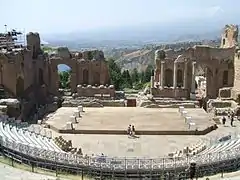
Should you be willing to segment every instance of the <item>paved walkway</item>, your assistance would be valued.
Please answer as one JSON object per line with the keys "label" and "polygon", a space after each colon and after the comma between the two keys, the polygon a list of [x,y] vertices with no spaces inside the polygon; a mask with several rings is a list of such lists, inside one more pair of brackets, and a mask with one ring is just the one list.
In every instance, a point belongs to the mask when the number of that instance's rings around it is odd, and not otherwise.
{"label": "paved walkway", "polygon": [[3,180],[55,180],[58,178],[54,177],[45,175],[34,173],[33,173],[19,169],[0,163],[0,179]]}

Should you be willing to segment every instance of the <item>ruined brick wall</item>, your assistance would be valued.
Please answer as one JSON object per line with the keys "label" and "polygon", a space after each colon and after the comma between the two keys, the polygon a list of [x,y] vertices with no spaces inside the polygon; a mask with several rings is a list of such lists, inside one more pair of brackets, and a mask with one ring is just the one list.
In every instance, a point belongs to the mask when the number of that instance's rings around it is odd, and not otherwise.
{"label": "ruined brick wall", "polygon": [[221,39],[221,46],[219,47],[224,48],[234,47],[238,42],[238,26],[236,25],[226,25],[223,30],[222,36]]}
{"label": "ruined brick wall", "polygon": [[238,50],[235,55],[234,64],[234,85],[232,91],[232,97],[235,99],[237,99],[239,94],[240,94],[240,53]]}
{"label": "ruined brick wall", "polygon": [[28,94],[35,90],[32,86],[40,84],[39,79],[39,69],[42,69],[44,71],[42,73],[44,77],[43,79],[47,79],[49,73],[45,71],[47,63],[46,59],[43,55],[40,45],[40,38],[38,33],[28,33],[26,39],[27,37],[27,47],[23,47],[16,49],[12,48],[12,49],[5,52],[0,52],[0,83],[14,94],[17,96],[24,94]]}
{"label": "ruined brick wall", "polygon": [[[233,86],[234,78],[234,57],[235,47],[227,48],[217,48],[201,45],[197,45],[192,48],[182,49],[178,51],[172,50],[165,50],[166,55],[165,60],[164,58],[165,63],[164,67],[173,71],[173,63],[180,55],[185,58],[188,62],[196,61],[196,65],[198,69],[202,69],[207,79],[207,88],[206,93],[208,97],[214,98],[218,97],[219,92],[218,92],[220,88]],[[187,89],[189,93],[190,91],[192,82],[192,67],[191,63],[188,63],[187,82]],[[161,68],[161,64],[160,60],[156,58],[155,81],[159,81],[159,76]],[[181,69],[183,72],[183,64],[178,63],[177,69]],[[224,73],[226,77],[227,72],[227,79],[224,84]],[[159,91],[160,94],[164,92]],[[166,79],[166,75],[164,78]]]}
{"label": "ruined brick wall", "polygon": [[[70,67],[71,69],[70,84],[72,92],[76,92],[77,90],[77,85],[96,85],[96,86],[109,84],[110,80],[109,73],[107,65],[107,63],[104,59],[104,55],[102,51],[95,50],[93,51],[89,51],[79,52],[72,54],[67,52],[66,48],[64,48],[64,52],[58,52],[58,54],[51,57],[50,58],[49,74],[51,74],[51,84],[51,92],[57,93],[58,91],[59,83],[58,85],[59,77],[57,67],[60,64],[64,64]],[[87,59],[87,58],[91,58],[92,59]],[[86,59],[83,58],[85,57]]]}
{"label": "ruined brick wall", "polygon": [[27,41],[27,46],[30,51],[31,51],[32,57],[34,59],[36,59],[37,58],[40,53],[41,55],[41,50],[40,37],[38,33],[35,33],[31,32],[29,33],[28,33],[26,37]]}

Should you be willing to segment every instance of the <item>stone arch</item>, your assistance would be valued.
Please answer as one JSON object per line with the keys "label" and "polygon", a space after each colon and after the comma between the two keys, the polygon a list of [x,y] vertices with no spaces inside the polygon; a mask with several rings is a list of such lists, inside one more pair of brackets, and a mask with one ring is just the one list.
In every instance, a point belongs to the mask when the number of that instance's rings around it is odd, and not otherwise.
{"label": "stone arch", "polygon": [[169,68],[165,70],[165,86],[171,87],[172,85],[173,87],[173,73],[172,69],[169,69]]}
{"label": "stone arch", "polygon": [[57,65],[58,77],[58,88],[65,89],[71,89],[73,88],[71,84],[72,82],[72,67],[69,65],[64,63],[60,63]]}
{"label": "stone arch", "polygon": [[224,71],[223,72],[223,86],[229,85],[228,84],[228,71],[226,70]]}
{"label": "stone arch", "polygon": [[43,85],[44,84],[44,80],[43,69],[39,68],[38,73],[38,79],[39,85]]}
{"label": "stone arch", "polygon": [[94,72],[93,79],[94,77],[94,86],[95,84],[100,85],[100,74],[98,72]]}
{"label": "stone arch", "polygon": [[182,87],[183,85],[183,71],[180,69],[178,69],[177,72],[177,85],[178,87]]}
{"label": "stone arch", "polygon": [[89,73],[87,69],[84,69],[83,72],[83,84],[89,84]]}
{"label": "stone arch", "polygon": [[19,97],[23,95],[24,89],[24,80],[20,75],[17,79],[16,84],[16,96],[18,96]]}

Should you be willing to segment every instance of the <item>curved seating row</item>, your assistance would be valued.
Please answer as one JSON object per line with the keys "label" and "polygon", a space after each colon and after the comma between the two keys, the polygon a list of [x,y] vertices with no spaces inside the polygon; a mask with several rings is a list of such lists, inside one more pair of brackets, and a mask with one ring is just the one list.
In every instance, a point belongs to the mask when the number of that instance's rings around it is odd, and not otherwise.
{"label": "curved seating row", "polygon": [[7,123],[5,123],[1,121],[0,124],[0,134],[3,138],[5,137],[6,138],[10,141],[17,143],[19,143],[30,146],[31,147],[35,147],[41,149],[57,152],[64,152],[54,143],[53,139],[46,137],[42,136],[42,135],[31,132],[26,129],[17,128],[16,126],[13,126]]}
{"label": "curved seating row", "polygon": [[[210,162],[213,162],[226,159],[230,157],[233,158],[239,156],[236,148],[240,148],[240,139],[231,139],[227,141],[218,143],[207,148],[196,155],[191,156],[187,158],[185,157],[162,158],[154,159],[123,158],[115,157],[117,158],[111,157],[112,158],[104,157],[84,157],[80,155],[76,154],[67,153],[61,150],[56,144],[53,139],[31,132],[25,129],[19,128],[15,126],[9,125],[8,123],[0,122],[0,138],[2,145],[14,150],[18,151],[33,157],[37,157],[54,161],[61,163],[76,164],[81,165],[92,166],[92,168],[107,168],[112,169],[112,168],[121,170],[124,169],[161,169],[168,168],[185,167],[189,165],[190,160],[193,160],[199,164],[199,165],[209,163],[209,154],[211,154]],[[219,158],[218,152],[227,151],[229,150],[233,150],[228,153],[221,153],[221,156]],[[203,144],[196,144],[195,148],[201,147]],[[65,142],[62,138],[56,141],[60,142],[58,143]],[[235,149],[237,151],[232,151]]]}

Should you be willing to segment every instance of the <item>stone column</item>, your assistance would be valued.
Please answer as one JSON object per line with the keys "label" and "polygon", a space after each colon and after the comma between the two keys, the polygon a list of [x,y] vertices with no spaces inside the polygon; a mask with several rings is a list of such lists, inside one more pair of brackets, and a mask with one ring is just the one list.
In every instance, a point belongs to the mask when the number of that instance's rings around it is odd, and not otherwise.
{"label": "stone column", "polygon": [[159,73],[158,76],[158,83],[155,79],[155,81],[160,88],[161,84],[161,73]]}
{"label": "stone column", "polygon": [[196,99],[195,90],[195,78],[196,66],[196,62],[192,62],[192,78],[191,91],[190,98],[192,99]]}
{"label": "stone column", "polygon": [[151,88],[154,88],[154,76],[151,76]]}
{"label": "stone column", "polygon": [[177,62],[174,62],[174,66],[173,79],[173,88],[176,89],[177,87]]}
{"label": "stone column", "polygon": [[164,88],[164,68],[165,62],[163,61],[161,61],[161,69],[160,80],[160,84],[161,88]]}
{"label": "stone column", "polygon": [[188,80],[187,73],[188,68],[187,70],[188,65],[186,61],[184,64],[184,74],[183,85],[183,89],[187,89],[187,78]]}

